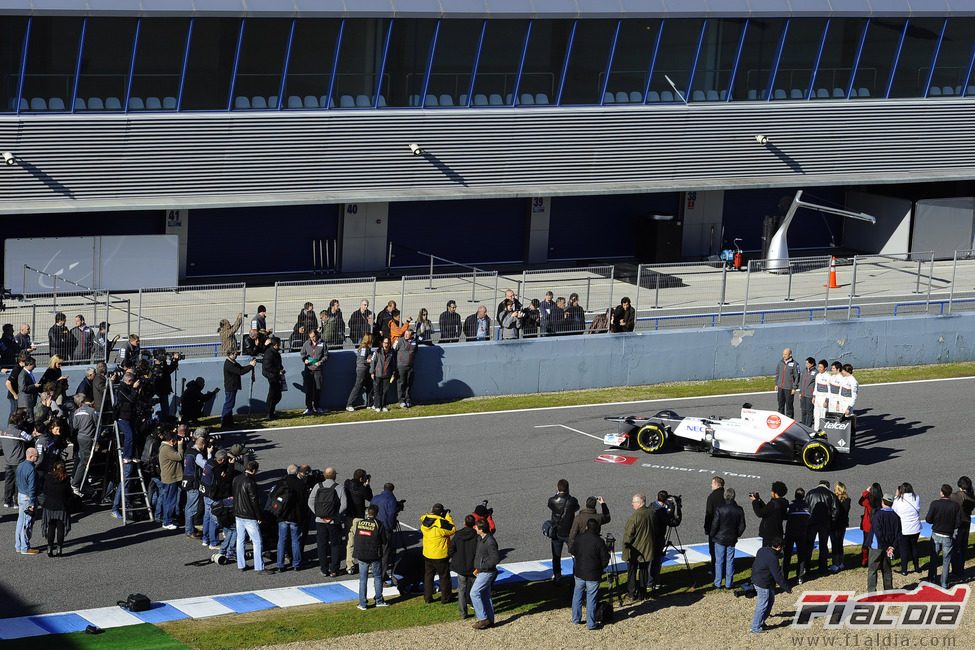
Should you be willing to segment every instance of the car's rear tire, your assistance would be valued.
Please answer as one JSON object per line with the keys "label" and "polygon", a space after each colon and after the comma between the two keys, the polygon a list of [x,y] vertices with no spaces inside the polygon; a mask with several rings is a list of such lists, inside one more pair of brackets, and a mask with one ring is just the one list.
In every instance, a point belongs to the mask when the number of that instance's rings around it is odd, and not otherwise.
{"label": "car's rear tire", "polygon": [[648,453],[657,453],[663,449],[667,441],[667,435],[666,430],[663,425],[657,424],[647,424],[638,430],[635,437],[639,448]]}
{"label": "car's rear tire", "polygon": [[813,440],[805,444],[801,452],[801,462],[809,469],[815,471],[824,471],[830,467],[834,461],[836,453],[833,447],[827,442],[819,440]]}

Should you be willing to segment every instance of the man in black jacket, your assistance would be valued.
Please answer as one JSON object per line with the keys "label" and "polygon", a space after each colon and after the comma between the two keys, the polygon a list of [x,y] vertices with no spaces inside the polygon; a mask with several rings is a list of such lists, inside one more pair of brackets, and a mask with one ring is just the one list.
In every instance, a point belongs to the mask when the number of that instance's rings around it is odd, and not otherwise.
{"label": "man in black jacket", "polygon": [[279,571],[286,571],[285,560],[288,540],[290,536],[291,548],[291,569],[299,570],[302,563],[302,525],[307,519],[307,495],[304,481],[299,478],[297,465],[292,464],[287,467],[287,473],[280,483],[281,491],[287,494],[287,502],[278,517],[277,567]]}
{"label": "man in black jacket", "polygon": [[774,604],[775,596],[774,587],[777,583],[787,594],[791,593],[779,566],[777,554],[782,548],[782,537],[775,537],[770,539],[757,553],[752,567],[751,578],[757,592],[756,606],[750,626],[750,632],[757,634],[762,633],[764,625]]}
{"label": "man in black jacket", "polygon": [[884,590],[893,590],[891,563],[894,551],[899,542],[902,528],[899,516],[892,510],[893,496],[884,493],[881,509],[871,514],[871,529],[873,534],[871,540],[868,558],[867,585],[867,592],[872,592],[876,590],[877,572],[881,571]]}
{"label": "man in black jacket", "polygon": [[[344,485],[346,493],[347,503],[346,518],[347,534],[351,535],[354,519],[360,519],[366,517],[366,501],[372,502],[373,492],[370,486],[370,476],[363,468],[358,468],[353,472],[353,476],[345,480]],[[347,547],[346,565],[350,573],[356,573],[359,569],[358,565],[353,561],[353,549]],[[386,532],[391,536],[392,530]]]}
{"label": "man in black jacket", "polygon": [[[589,519],[596,519],[601,526],[611,522],[611,516],[607,505],[601,496],[597,497],[591,496],[586,499],[586,507],[580,509],[574,519],[570,531],[568,541],[570,552],[573,546],[575,537],[586,530],[586,524]],[[597,512],[597,506],[599,506],[599,512]]]}
{"label": "man in black jacket", "polygon": [[357,346],[361,343],[362,337],[367,333],[371,333],[372,329],[371,324],[373,315],[369,307],[369,300],[361,300],[360,309],[351,314],[348,322],[349,326],[349,336],[354,345]]}
{"label": "man in black jacket", "polygon": [[743,509],[735,501],[736,492],[729,487],[724,493],[724,503],[716,509],[711,525],[711,539],[716,550],[717,558],[714,584],[716,588],[720,588],[723,575],[725,580],[725,589],[733,589],[735,546],[743,533],[746,527]]}
{"label": "man in black jacket", "polygon": [[567,479],[560,479],[557,484],[557,494],[549,498],[547,505],[551,513],[551,521],[553,529],[553,536],[551,541],[553,569],[553,581],[558,581],[562,578],[561,565],[561,557],[563,546],[567,544],[575,513],[580,509],[577,499],[569,494],[569,485]]}
{"label": "man in black jacket", "polygon": [[223,370],[225,400],[222,410],[221,425],[224,429],[234,426],[233,416],[236,400],[236,393],[242,389],[242,376],[252,372],[257,363],[257,359],[252,359],[249,364],[243,366],[237,363],[238,351],[232,348],[227,355]]}
{"label": "man in black jacket", "polygon": [[464,320],[463,331],[465,336],[465,340],[470,341],[476,340],[481,341],[490,340],[491,336],[491,320],[487,314],[487,308],[482,304],[478,309],[476,313],[469,316]]}
{"label": "man in black jacket", "polygon": [[468,619],[468,606],[471,601],[470,592],[475,579],[474,570],[474,556],[477,546],[478,536],[474,529],[476,519],[470,514],[465,517],[464,526],[452,536],[448,550],[450,569],[458,575],[458,603],[461,619]]}
{"label": "man in black jacket", "polygon": [[485,629],[494,625],[494,611],[491,593],[492,586],[497,575],[497,566],[500,561],[500,555],[497,543],[490,531],[489,522],[485,519],[475,520],[475,530],[479,538],[474,556],[474,569],[476,576],[471,592],[472,603],[477,621],[473,624],[474,629]]}
{"label": "man in black jacket", "polygon": [[49,353],[60,357],[64,360],[70,360],[75,342],[69,330],[66,326],[66,317],[64,313],[58,312],[55,316],[55,324],[50,328],[48,333],[49,345]]}
{"label": "man in black jacket", "polygon": [[961,525],[961,509],[958,503],[951,500],[952,489],[950,485],[944,483],[941,487],[941,498],[930,503],[928,512],[924,521],[932,525],[931,546],[931,551],[927,581],[935,583],[937,575],[938,553],[942,553],[942,569],[941,584],[942,588],[947,589],[949,585],[949,571],[954,533]]}
{"label": "man in black jacket", "polygon": [[611,316],[610,331],[614,333],[630,332],[634,331],[635,323],[635,311],[632,306],[628,297],[623,297],[620,305],[614,309]]}
{"label": "man in black jacket", "polygon": [[456,312],[457,303],[453,300],[449,300],[446,304],[446,310],[442,312],[439,318],[439,324],[440,332],[439,343],[449,343],[458,342],[461,330],[461,317]]}
{"label": "man in black jacket", "polygon": [[272,336],[269,340],[270,346],[265,350],[262,368],[262,373],[268,382],[268,391],[266,401],[267,419],[272,421],[275,417],[275,408],[280,400],[285,374],[280,353],[280,339],[276,336]]}
{"label": "man in black jacket", "polygon": [[709,540],[710,568],[710,572],[714,574],[716,561],[714,542],[711,533],[712,522],[716,509],[724,504],[724,479],[720,477],[713,477],[711,483],[712,490],[708,496],[706,503],[706,509],[704,523],[704,530]]}
{"label": "man in black jacket", "polygon": [[171,375],[178,369],[178,365],[181,355],[175,352],[172,356],[171,361],[167,361],[165,349],[158,349],[154,351],[149,383],[152,395],[157,396],[159,400],[160,416],[168,417],[170,413],[170,396],[173,392],[171,380]]}
{"label": "man in black jacket", "polygon": [[572,601],[571,620],[573,624],[580,624],[582,620],[581,615],[583,595],[586,599],[586,622],[588,630],[596,630],[599,626],[595,619],[595,611],[598,598],[598,590],[604,569],[609,563],[609,550],[599,534],[600,526],[596,520],[592,519],[587,522],[586,532],[575,538],[575,562],[574,566],[575,584]]}
{"label": "man in black jacket", "polygon": [[826,574],[828,570],[830,555],[827,551],[827,545],[830,535],[831,522],[838,516],[838,503],[835,496],[830,488],[830,483],[826,480],[820,480],[818,486],[807,493],[804,499],[809,508],[810,515],[808,523],[806,545],[810,553],[810,570],[811,568],[811,550],[818,537],[819,549],[819,568],[821,573]]}
{"label": "man in black jacket", "polygon": [[783,534],[783,523],[786,519],[789,505],[784,496],[787,492],[787,486],[782,481],[774,481],[771,488],[771,499],[767,505],[757,493],[750,493],[754,513],[762,520],[759,527],[759,533],[762,538],[764,546],[768,546],[772,539],[777,538],[781,541]]}
{"label": "man in black jacket", "polygon": [[357,521],[351,532],[354,538],[353,549],[353,554],[358,563],[359,573],[359,600],[358,609],[367,610],[367,591],[368,577],[371,569],[374,579],[374,597],[376,607],[383,607],[387,606],[383,598],[382,590],[383,584],[381,562],[385,548],[389,543],[389,535],[382,523],[377,520],[378,506],[370,505],[365,512],[365,516]]}
{"label": "man in black jacket", "polygon": [[797,583],[802,585],[811,553],[811,547],[807,546],[810,511],[805,499],[805,490],[801,488],[796,488],[794,501],[789,504],[785,533],[783,561],[783,575],[788,579],[792,556],[794,548],[797,556]]}
{"label": "man in black jacket", "polygon": [[259,468],[259,464],[255,461],[249,461],[243,474],[238,475],[233,482],[234,513],[236,518],[236,549],[237,565],[240,570],[246,570],[245,549],[246,537],[250,536],[253,548],[254,570],[259,573],[265,571],[263,556],[262,540],[259,526],[261,522],[261,509],[258,499],[258,491],[254,476]]}

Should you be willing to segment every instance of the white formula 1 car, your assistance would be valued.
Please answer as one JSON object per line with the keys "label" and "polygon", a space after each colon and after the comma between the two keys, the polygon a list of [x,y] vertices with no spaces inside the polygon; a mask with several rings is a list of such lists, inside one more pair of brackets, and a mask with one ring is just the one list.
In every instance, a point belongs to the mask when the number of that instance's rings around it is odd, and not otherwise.
{"label": "white formula 1 car", "polygon": [[828,417],[822,421],[818,431],[776,412],[753,409],[747,402],[741,409],[740,417],[682,417],[670,410],[661,411],[650,417],[625,416],[604,418],[619,423],[618,433],[604,435],[604,443],[609,446],[627,449],[641,449],[648,453],[657,453],[669,448],[702,451],[715,455],[785,462],[800,463],[812,470],[819,471],[828,469],[840,454],[850,455],[853,451],[855,434],[855,418]]}

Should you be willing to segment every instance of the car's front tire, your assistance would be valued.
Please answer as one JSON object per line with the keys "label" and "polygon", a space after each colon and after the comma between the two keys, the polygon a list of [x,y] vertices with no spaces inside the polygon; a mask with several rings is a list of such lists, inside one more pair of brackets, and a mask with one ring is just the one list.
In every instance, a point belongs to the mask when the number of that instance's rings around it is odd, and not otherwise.
{"label": "car's front tire", "polygon": [[665,447],[667,440],[667,435],[665,427],[659,424],[647,424],[638,430],[636,434],[636,441],[639,448],[648,453],[656,453],[660,451]]}
{"label": "car's front tire", "polygon": [[835,459],[836,453],[835,449],[827,442],[819,440],[811,440],[801,449],[801,460],[804,466],[813,471],[824,471],[828,469]]}

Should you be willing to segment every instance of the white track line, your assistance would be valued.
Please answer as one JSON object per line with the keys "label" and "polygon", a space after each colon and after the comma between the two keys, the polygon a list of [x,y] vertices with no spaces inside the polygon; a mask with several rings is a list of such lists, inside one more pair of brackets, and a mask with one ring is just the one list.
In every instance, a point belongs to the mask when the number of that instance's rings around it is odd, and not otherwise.
{"label": "white track line", "polygon": [[[226,432],[227,434],[248,433],[269,433],[278,429],[298,430],[316,428],[367,424],[371,425],[410,422],[422,420],[479,416],[488,416],[504,414],[612,406],[620,406],[661,402],[669,403],[692,400],[722,399],[732,397],[741,397],[755,395],[774,395],[774,391],[764,390],[741,393],[733,393],[710,395],[610,402],[589,403],[585,404],[484,411],[465,413],[434,415],[349,422],[326,423],[257,429],[246,429]],[[975,380],[974,376],[903,381],[897,382],[883,382],[861,385],[861,389],[874,387],[968,380]]]}
{"label": "white track line", "polygon": [[568,430],[574,432],[581,434],[600,441],[600,442],[604,441],[602,437],[587,433],[562,424],[552,424],[548,425],[537,425],[533,428],[545,428],[560,427]]}

